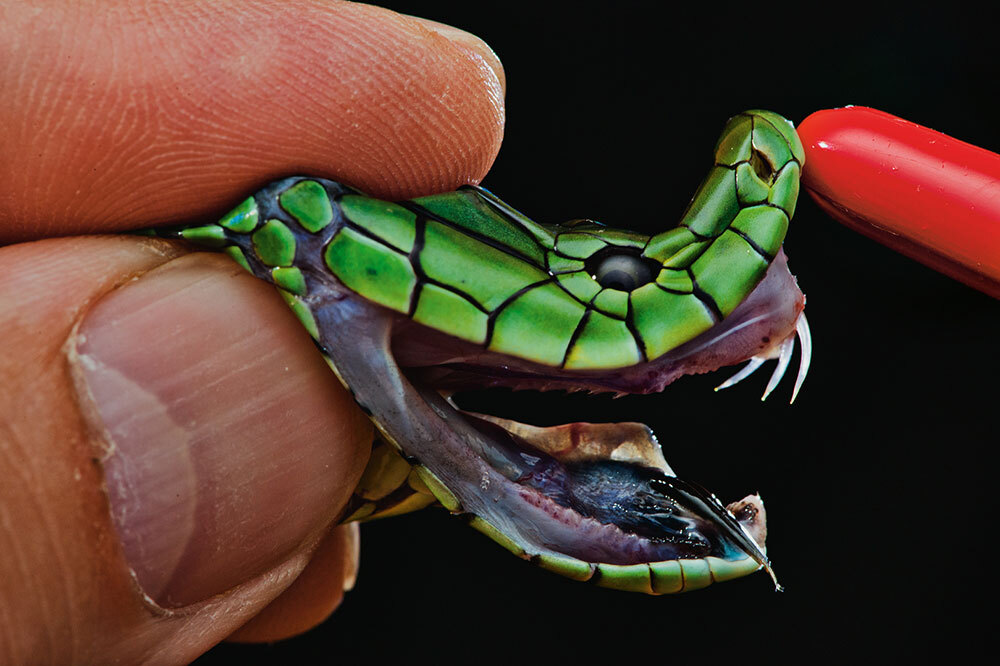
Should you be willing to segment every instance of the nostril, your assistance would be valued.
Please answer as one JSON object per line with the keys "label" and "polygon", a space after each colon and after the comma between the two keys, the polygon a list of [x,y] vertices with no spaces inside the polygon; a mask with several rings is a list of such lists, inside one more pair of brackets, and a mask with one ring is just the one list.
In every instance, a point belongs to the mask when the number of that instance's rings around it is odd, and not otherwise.
{"label": "nostril", "polygon": [[766,156],[758,150],[754,149],[751,154],[750,163],[756,174],[761,180],[769,185],[773,183],[773,179],[775,174],[774,170]]}

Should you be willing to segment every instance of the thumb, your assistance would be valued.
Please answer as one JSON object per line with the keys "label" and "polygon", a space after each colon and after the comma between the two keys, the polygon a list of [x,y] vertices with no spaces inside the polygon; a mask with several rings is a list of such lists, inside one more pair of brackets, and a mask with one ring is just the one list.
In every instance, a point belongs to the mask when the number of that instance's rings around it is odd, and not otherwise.
{"label": "thumb", "polygon": [[292,583],[347,500],[363,468],[371,435],[369,424],[334,378],[275,292],[220,257],[196,254],[178,256],[178,249],[159,241],[115,238],[78,238],[17,245],[0,250],[0,326],[5,340],[0,355],[0,512],[0,602],[5,630],[0,637],[0,660],[5,663],[188,662],[247,621]]}

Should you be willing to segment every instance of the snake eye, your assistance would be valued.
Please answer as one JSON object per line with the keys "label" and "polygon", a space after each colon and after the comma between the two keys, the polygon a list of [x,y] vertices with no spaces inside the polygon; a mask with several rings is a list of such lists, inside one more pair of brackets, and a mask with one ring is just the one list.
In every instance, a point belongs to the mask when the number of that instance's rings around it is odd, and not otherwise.
{"label": "snake eye", "polygon": [[632,254],[615,253],[599,257],[592,272],[593,276],[602,287],[626,291],[630,291],[652,281],[654,276],[650,261]]}

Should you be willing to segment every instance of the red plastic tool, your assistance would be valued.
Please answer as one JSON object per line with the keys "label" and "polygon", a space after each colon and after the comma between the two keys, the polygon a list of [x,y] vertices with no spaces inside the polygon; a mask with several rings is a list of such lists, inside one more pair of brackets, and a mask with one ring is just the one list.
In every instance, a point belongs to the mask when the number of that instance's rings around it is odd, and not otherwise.
{"label": "red plastic tool", "polygon": [[830,215],[857,231],[931,267],[1000,299],[1000,155],[881,111],[864,107],[848,107],[812,113],[796,128],[807,153],[802,182],[819,205]]}

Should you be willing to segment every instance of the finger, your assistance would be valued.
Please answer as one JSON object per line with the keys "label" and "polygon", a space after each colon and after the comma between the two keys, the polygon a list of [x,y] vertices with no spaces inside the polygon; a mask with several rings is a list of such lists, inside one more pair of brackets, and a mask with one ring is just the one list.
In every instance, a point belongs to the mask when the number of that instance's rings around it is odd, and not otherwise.
{"label": "finger", "polygon": [[327,536],[314,553],[308,565],[291,586],[246,624],[227,638],[232,642],[273,642],[305,632],[327,619],[340,603],[346,590],[352,586],[358,562],[359,531],[357,522],[337,527]]}
{"label": "finger", "polygon": [[412,17],[428,28],[437,32],[446,38],[452,41],[453,45],[466,51],[467,55],[476,60],[480,60],[492,70],[498,79],[502,94],[505,94],[506,88],[505,73],[501,61],[490,47],[480,38],[472,34],[449,25],[417,17]]}
{"label": "finger", "polygon": [[330,1],[173,3],[149,1],[104,3],[99,13],[70,3],[53,3],[40,12],[28,3],[9,3],[0,10],[0,85],[10,103],[0,105],[0,125],[6,129],[0,147],[0,242],[93,231],[109,231],[219,216],[236,200],[271,180],[300,173],[341,180],[378,196],[397,198],[448,190],[482,179],[499,149],[503,128],[503,95],[496,56],[476,37],[368,5]]}
{"label": "finger", "polygon": [[0,354],[0,515],[0,622],[5,663],[133,663],[150,659],[186,663],[237,628],[285,589],[300,571],[357,482],[366,458],[372,431],[274,291],[219,256],[199,254],[177,256],[177,249],[161,241],[114,238],[79,238],[18,245],[0,249],[0,329],[5,332]]}

